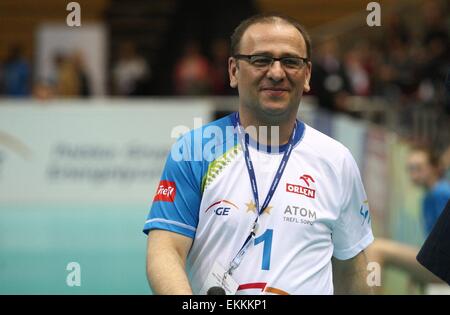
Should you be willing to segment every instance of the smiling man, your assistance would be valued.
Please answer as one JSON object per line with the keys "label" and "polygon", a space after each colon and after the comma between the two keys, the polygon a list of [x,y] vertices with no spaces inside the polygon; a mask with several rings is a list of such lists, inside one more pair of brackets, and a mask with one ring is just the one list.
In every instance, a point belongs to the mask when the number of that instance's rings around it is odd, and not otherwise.
{"label": "smiling man", "polygon": [[[156,294],[205,294],[212,287],[222,287],[227,294],[302,294],[367,293],[371,291],[366,282],[367,266],[364,250],[373,240],[367,199],[357,166],[351,154],[344,146],[297,119],[297,114],[303,92],[310,90],[311,62],[311,45],[308,35],[302,26],[292,19],[276,15],[258,15],[243,21],[235,30],[231,38],[231,55],[229,62],[230,85],[239,90],[239,111],[188,133],[178,140],[172,151],[189,158],[197,152],[204,152],[201,161],[188,158],[178,161],[169,154],[144,230],[148,235],[147,275],[151,286]],[[191,141],[199,134],[204,138],[215,133],[212,150],[204,150],[205,142]]]}

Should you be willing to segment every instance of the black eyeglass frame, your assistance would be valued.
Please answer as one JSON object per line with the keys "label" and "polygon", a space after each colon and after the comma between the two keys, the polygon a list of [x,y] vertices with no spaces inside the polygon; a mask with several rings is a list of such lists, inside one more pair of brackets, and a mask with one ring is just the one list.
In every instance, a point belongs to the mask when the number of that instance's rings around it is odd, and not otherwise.
{"label": "black eyeglass frame", "polygon": [[[302,68],[310,62],[310,59],[308,58],[292,56],[276,57],[260,54],[249,55],[241,54],[237,54],[232,56],[234,58],[240,60],[245,60],[255,67],[260,68],[268,67],[272,66],[275,61],[280,61],[280,62],[283,67],[287,67],[290,69],[294,69],[298,70]],[[262,66],[255,65],[251,60],[251,59],[255,57],[262,57],[266,58],[271,59],[271,60],[270,64],[269,64]],[[303,64],[298,68],[286,66],[286,64],[282,62],[284,60],[289,59],[290,59],[301,60]]]}

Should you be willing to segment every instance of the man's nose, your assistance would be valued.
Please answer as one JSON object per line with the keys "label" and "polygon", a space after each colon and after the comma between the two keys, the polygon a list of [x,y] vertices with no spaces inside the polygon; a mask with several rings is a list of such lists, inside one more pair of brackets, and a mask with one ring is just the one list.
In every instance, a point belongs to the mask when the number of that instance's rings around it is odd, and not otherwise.
{"label": "man's nose", "polygon": [[269,66],[269,68],[267,73],[267,77],[272,80],[276,82],[282,81],[286,76],[285,70],[283,68],[280,61],[276,60]]}

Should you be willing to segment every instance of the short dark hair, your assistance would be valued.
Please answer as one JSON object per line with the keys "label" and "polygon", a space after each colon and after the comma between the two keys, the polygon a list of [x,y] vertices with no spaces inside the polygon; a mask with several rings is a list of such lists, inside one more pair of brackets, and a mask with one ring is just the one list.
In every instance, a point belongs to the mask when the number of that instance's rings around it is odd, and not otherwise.
{"label": "short dark hair", "polygon": [[427,145],[421,144],[417,144],[412,147],[412,152],[421,152],[426,154],[428,161],[431,166],[435,168],[439,168],[440,166],[440,157],[438,153],[434,149]]}
{"label": "short dark hair", "polygon": [[262,23],[270,23],[283,22],[293,26],[300,32],[305,42],[306,46],[307,54],[306,58],[311,59],[311,40],[305,28],[301,24],[291,17],[280,14],[259,14],[250,17],[240,23],[235,29],[231,36],[231,41],[230,45],[231,51],[232,56],[238,54],[239,46],[243,35],[247,29],[251,26],[255,24]]}

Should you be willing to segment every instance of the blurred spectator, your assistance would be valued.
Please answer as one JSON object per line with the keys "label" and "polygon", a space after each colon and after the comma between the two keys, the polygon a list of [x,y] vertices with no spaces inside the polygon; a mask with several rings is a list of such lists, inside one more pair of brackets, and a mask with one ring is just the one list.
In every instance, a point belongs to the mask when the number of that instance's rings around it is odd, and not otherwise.
{"label": "blurred spectator", "polygon": [[398,10],[394,10],[394,12],[390,13],[387,18],[387,25],[383,33],[385,40],[385,44],[384,42],[385,47],[391,46],[393,42],[399,41],[405,44],[409,44],[411,42],[412,36],[410,29],[403,17],[402,13]]}
{"label": "blurred spectator", "polygon": [[316,59],[313,63],[311,81],[312,94],[313,94],[317,97],[320,106],[327,109],[337,111],[345,111],[347,107],[347,96],[350,95],[350,83],[339,55],[338,48],[338,42],[334,39],[327,39],[319,46]]}
{"label": "blurred spectator", "polygon": [[66,97],[90,96],[90,91],[87,74],[84,68],[81,52],[75,52],[74,54],[68,55],[60,53],[56,54],[54,61],[56,72],[55,87],[57,96]]}
{"label": "blurred spectator", "polygon": [[439,157],[427,147],[416,147],[411,152],[407,163],[410,176],[413,183],[426,189],[426,193],[423,202],[422,209],[426,235],[430,233],[437,219],[440,215],[446,204],[450,198],[450,184],[443,176]]}
{"label": "blurred spectator", "polygon": [[229,52],[229,48],[228,41],[224,39],[220,38],[215,40],[212,45],[211,50],[212,59],[211,64],[211,70],[212,90],[213,94],[218,95],[233,95],[236,93],[235,89],[231,88],[229,84],[228,62]]}
{"label": "blurred spectator", "polygon": [[79,91],[78,95],[83,96],[81,97],[86,97],[91,95],[91,91],[89,78],[84,61],[82,51],[77,51],[79,52],[75,52],[72,56],[72,62],[73,62],[79,83]]}
{"label": "blurred spectator", "polygon": [[411,96],[416,90],[418,86],[417,66],[410,53],[411,52],[407,42],[402,41],[399,37],[389,42],[389,46],[385,56],[384,62],[379,70],[379,74],[384,86],[381,94],[389,98],[395,98],[399,96]]}
{"label": "blurred spectator", "polygon": [[364,44],[364,46],[360,45],[354,47],[348,51],[345,55],[345,70],[348,77],[352,93],[352,94],[360,96],[366,96],[370,95],[371,91],[370,70],[370,66],[366,60],[367,56],[365,55],[368,51],[364,48],[368,45]]}
{"label": "blurred spectator", "polygon": [[185,44],[184,53],[176,63],[173,76],[175,93],[181,95],[202,95],[209,94],[212,89],[212,84],[209,77],[210,73],[210,66],[206,57],[201,54],[198,42],[191,40]]}
{"label": "blurred spectator", "polygon": [[113,82],[115,94],[125,96],[141,95],[145,93],[145,84],[148,82],[151,75],[151,71],[145,58],[138,54],[135,44],[132,42],[129,41],[120,43],[119,52],[119,56],[117,61],[113,68]]}
{"label": "blurred spectator", "polygon": [[69,97],[73,97],[78,95],[80,87],[75,67],[68,56],[62,53],[57,53],[54,58],[54,63],[56,71],[56,80],[55,78],[56,93],[58,96]]}
{"label": "blurred spectator", "polygon": [[23,55],[22,47],[18,46],[12,46],[9,51],[7,58],[3,66],[3,81],[4,89],[3,93],[7,96],[18,97],[24,97],[29,96],[30,92],[30,68],[28,63],[25,59]]}

